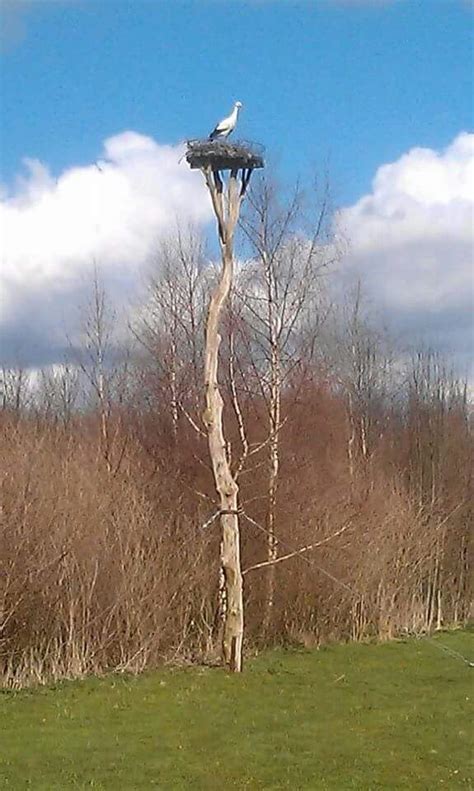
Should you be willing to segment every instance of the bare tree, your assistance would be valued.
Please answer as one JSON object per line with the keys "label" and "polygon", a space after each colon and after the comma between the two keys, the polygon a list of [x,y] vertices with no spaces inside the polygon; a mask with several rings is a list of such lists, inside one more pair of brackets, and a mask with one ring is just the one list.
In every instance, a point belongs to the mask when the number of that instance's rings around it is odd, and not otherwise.
{"label": "bare tree", "polygon": [[[409,429],[408,455],[406,472],[411,493],[418,506],[420,517],[432,538],[431,561],[424,580],[426,629],[430,629],[434,624],[439,629],[443,621],[443,611],[446,607],[447,577],[446,564],[452,565],[452,555],[459,557],[460,561],[455,581],[457,588],[457,602],[465,598],[469,573],[469,548],[472,544],[466,515],[471,501],[471,472],[462,461],[470,454],[464,442],[470,433],[468,414],[467,383],[461,380],[440,354],[430,349],[422,348],[412,354],[408,364],[406,418]],[[438,522],[441,526],[435,531],[432,526]],[[449,516],[440,520],[440,515],[447,512]],[[459,456],[458,462],[454,463],[455,456]],[[449,468],[445,462],[449,458]]]}
{"label": "bare tree", "polygon": [[278,542],[276,526],[277,496],[280,462],[280,433],[288,415],[282,415],[282,395],[290,377],[297,372],[301,376],[302,372],[312,361],[317,334],[322,320],[321,275],[334,259],[336,252],[333,244],[329,244],[326,236],[329,207],[329,195],[326,187],[308,229],[303,233],[303,196],[298,187],[287,205],[280,205],[276,186],[262,178],[258,187],[250,192],[248,207],[241,224],[252,250],[252,260],[246,263],[238,283],[238,297],[243,306],[242,313],[250,330],[248,349],[251,359],[251,368],[267,410],[268,494],[266,527],[267,533],[268,586],[264,622],[265,630],[270,625],[275,593],[275,565]]}
{"label": "bare tree", "polygon": [[133,329],[133,333],[147,353],[152,371],[151,377],[169,407],[173,436],[176,443],[180,418],[186,416],[196,424],[201,392],[201,378],[203,363],[205,305],[208,291],[208,280],[205,264],[204,241],[192,227],[185,232],[178,227],[175,235],[162,240],[152,261],[153,269],[149,280],[147,303]]}
{"label": "bare tree", "polygon": [[114,399],[117,404],[120,399],[119,394],[124,392],[128,368],[126,357],[122,348],[121,353],[124,359],[119,361],[118,349],[114,337],[116,322],[115,312],[100,281],[98,269],[95,265],[92,283],[92,293],[89,303],[83,311],[82,322],[82,334],[83,342],[81,348],[73,347],[72,354],[89,388],[93,406],[97,408],[99,419],[99,453],[103,460],[109,473],[116,472],[123,455],[123,447],[119,450],[115,464],[113,459],[115,442],[119,431],[112,426],[112,410]]}
{"label": "bare tree", "polygon": [[57,419],[65,426],[70,422],[78,405],[79,399],[80,378],[78,369],[68,361],[64,363],[47,368],[41,371],[36,401],[42,413],[49,420],[53,421]]}
{"label": "bare tree", "polygon": [[324,352],[331,377],[345,401],[348,427],[347,453],[350,476],[353,482],[358,460],[369,461],[384,428],[383,423],[387,404],[395,395],[393,382],[395,361],[391,342],[386,332],[375,325],[364,302],[361,282],[357,281],[355,289],[349,291],[345,299],[338,307],[334,307],[328,329],[324,337]]}
{"label": "bare tree", "polygon": [[2,409],[18,414],[27,407],[31,400],[31,378],[28,372],[22,365],[15,367],[10,367],[2,366],[0,373],[0,391],[1,405]]}
{"label": "bare tree", "polygon": [[222,528],[221,561],[225,582],[226,608],[223,635],[223,649],[224,661],[233,672],[242,671],[242,656],[244,629],[243,588],[240,553],[240,537],[238,503],[238,484],[232,472],[223,429],[223,410],[224,404],[219,387],[218,377],[220,336],[219,331],[222,316],[232,285],[234,273],[234,258],[233,254],[234,236],[239,216],[240,207],[246,188],[246,174],[242,171],[242,181],[240,185],[237,170],[230,171],[226,200],[224,202],[223,183],[220,174],[209,166],[204,169],[205,180],[210,193],[217,221],[222,260],[222,267],[219,278],[211,297],[207,314],[204,375],[206,398],[206,407],[202,417],[207,430],[209,449],[216,487],[220,500],[220,516]]}

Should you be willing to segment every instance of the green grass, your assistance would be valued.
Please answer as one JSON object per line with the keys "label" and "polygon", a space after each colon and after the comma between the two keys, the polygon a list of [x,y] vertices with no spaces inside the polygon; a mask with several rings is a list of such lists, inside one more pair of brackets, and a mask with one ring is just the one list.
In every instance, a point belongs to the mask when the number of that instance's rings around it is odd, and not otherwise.
{"label": "green grass", "polygon": [[0,789],[62,791],[69,789],[164,789],[278,789],[307,790],[446,789],[471,789],[474,785],[469,765],[472,743],[469,708],[474,692],[474,669],[436,648],[438,642],[473,658],[473,635],[467,632],[443,633],[432,639],[376,645],[357,644],[333,646],[317,651],[272,651],[248,662],[243,676],[231,676],[214,669],[167,670],[138,677],[109,676],[33,690],[0,693]]}

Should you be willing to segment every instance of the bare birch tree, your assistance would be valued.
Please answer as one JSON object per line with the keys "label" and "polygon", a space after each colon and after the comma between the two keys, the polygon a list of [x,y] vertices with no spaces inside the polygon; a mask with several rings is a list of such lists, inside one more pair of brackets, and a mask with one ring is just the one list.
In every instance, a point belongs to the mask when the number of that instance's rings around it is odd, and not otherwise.
{"label": "bare birch tree", "polygon": [[392,344],[384,329],[376,326],[365,303],[361,284],[359,280],[355,288],[350,290],[343,301],[332,312],[331,320],[323,338],[324,352],[332,378],[344,399],[347,417],[347,454],[350,478],[353,482],[358,461],[368,462],[384,429],[383,422],[384,408],[394,397],[394,364]]}
{"label": "bare birch tree", "polygon": [[3,366],[0,370],[0,390],[1,408],[12,412],[18,414],[29,405],[31,397],[31,378],[28,372],[21,364],[16,367],[10,366]]}
{"label": "bare birch tree", "polygon": [[42,414],[49,420],[58,420],[65,426],[70,422],[78,404],[79,396],[79,370],[68,361],[65,362],[42,370],[36,401]]}
{"label": "bare birch tree", "polygon": [[71,357],[81,373],[89,392],[85,396],[90,398],[98,413],[99,425],[99,455],[104,461],[108,472],[115,474],[123,456],[123,445],[118,451],[114,460],[114,452],[118,433],[118,426],[112,427],[112,410],[114,403],[118,406],[123,402],[128,375],[128,361],[125,347],[121,348],[119,353],[115,336],[116,324],[116,314],[101,283],[98,270],[95,265],[92,282],[92,293],[89,302],[82,311],[82,337],[80,345],[71,346]]}
{"label": "bare birch tree", "polygon": [[133,328],[134,335],[146,350],[152,371],[151,376],[169,409],[173,436],[176,443],[180,419],[184,416],[197,428],[198,412],[201,395],[201,377],[203,365],[205,307],[208,289],[204,244],[202,237],[192,229],[184,231],[178,227],[175,234],[161,241],[152,261],[152,271],[149,279],[147,305]]}
{"label": "bare birch tree", "polygon": [[309,227],[303,231],[303,196],[298,188],[287,205],[280,205],[274,185],[262,179],[259,188],[251,191],[247,210],[242,221],[242,227],[251,247],[254,258],[244,266],[239,282],[238,296],[244,307],[244,314],[249,327],[251,340],[248,347],[252,360],[252,369],[258,380],[259,390],[266,404],[268,419],[268,494],[266,528],[267,538],[268,584],[263,628],[268,629],[271,622],[275,593],[275,570],[278,542],[276,523],[278,482],[280,466],[280,433],[288,415],[282,415],[282,397],[285,386],[292,375],[297,371],[301,374],[303,368],[312,360],[317,333],[322,318],[321,275],[334,259],[336,250],[326,237],[328,213],[328,192],[324,193]]}

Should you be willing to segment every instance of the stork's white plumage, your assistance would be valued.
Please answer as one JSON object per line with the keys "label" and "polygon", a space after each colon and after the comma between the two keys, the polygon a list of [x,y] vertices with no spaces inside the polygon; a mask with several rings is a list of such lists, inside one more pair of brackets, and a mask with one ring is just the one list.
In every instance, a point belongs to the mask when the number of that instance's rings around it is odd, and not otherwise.
{"label": "stork's white plumage", "polygon": [[227,138],[235,128],[237,122],[239,109],[242,107],[241,101],[236,101],[233,110],[230,115],[219,122],[209,136],[210,140]]}

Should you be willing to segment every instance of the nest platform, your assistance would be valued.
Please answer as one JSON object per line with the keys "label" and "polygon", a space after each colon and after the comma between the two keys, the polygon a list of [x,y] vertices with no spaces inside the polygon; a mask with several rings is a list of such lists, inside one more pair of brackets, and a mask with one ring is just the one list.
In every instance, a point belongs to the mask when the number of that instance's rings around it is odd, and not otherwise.
{"label": "nest platform", "polygon": [[238,170],[252,170],[264,167],[263,146],[245,141],[234,141],[234,142],[204,139],[187,141],[186,160],[192,169],[204,169],[209,168],[213,171]]}

